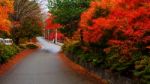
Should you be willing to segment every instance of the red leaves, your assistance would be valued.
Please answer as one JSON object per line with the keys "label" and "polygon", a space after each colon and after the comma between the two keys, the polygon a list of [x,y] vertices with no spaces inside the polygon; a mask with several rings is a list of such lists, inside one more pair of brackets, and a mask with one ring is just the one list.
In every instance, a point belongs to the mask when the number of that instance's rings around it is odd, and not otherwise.
{"label": "red leaves", "polygon": [[40,21],[38,21],[38,25],[41,27],[43,27],[43,23]]}
{"label": "red leaves", "polygon": [[145,36],[143,39],[143,41],[145,44],[150,43],[150,36]]}
{"label": "red leaves", "polygon": [[[111,49],[114,45],[116,49],[117,48],[118,48],[120,55],[129,57],[129,59],[132,55],[133,54],[130,54],[136,50],[140,50],[140,46],[139,48],[138,45],[149,46],[150,40],[150,1],[142,0],[103,0],[99,1],[92,1],[89,9],[82,13],[80,22],[79,27],[83,32],[83,38],[85,42],[90,43],[104,43],[100,45],[105,45],[109,46],[105,49],[104,47],[104,50],[106,53],[110,52],[110,47]],[[101,15],[94,17],[96,12],[97,12],[97,9],[103,9],[109,11],[109,14],[105,16],[101,16]],[[103,12],[98,11],[98,12],[103,14]],[[111,31],[112,32],[107,32],[107,31]],[[105,43],[102,42],[104,41]],[[105,42],[104,40],[105,38]]]}
{"label": "red leaves", "polygon": [[112,22],[111,21],[110,19],[103,18],[99,18],[94,20],[93,21],[94,25],[92,26],[96,27],[100,27],[106,29],[112,28],[110,27],[113,25],[109,24]]}
{"label": "red leaves", "polygon": [[79,24],[81,28],[85,28],[88,27],[88,21],[91,20],[94,15],[95,12],[97,7],[99,7],[99,4],[98,6],[97,2],[92,1],[90,5],[90,8],[86,11],[82,13],[80,23]]}
{"label": "red leaves", "polygon": [[56,29],[61,27],[61,25],[59,24],[54,23],[53,20],[54,18],[53,17],[49,17],[45,22],[46,22],[46,26],[45,29],[50,30],[48,29],[52,30],[50,29]]}
{"label": "red leaves", "polygon": [[[49,36],[47,33],[46,38],[48,38],[50,40],[51,40],[55,39],[56,33],[56,29],[63,27],[59,24],[53,22],[54,17],[53,16],[49,16],[49,18],[45,21],[46,23],[46,27],[45,28],[46,30],[50,30]],[[58,31],[57,32],[57,39],[60,40],[64,37],[63,34]]]}
{"label": "red leaves", "polygon": [[98,42],[99,40],[102,36],[103,35],[99,32],[102,30],[97,29],[99,30],[86,31],[83,32],[83,38],[84,36],[83,40],[86,42]]}
{"label": "red leaves", "polygon": [[[53,33],[50,33],[49,38],[49,40],[51,40],[55,39],[56,33],[55,32],[51,32]],[[62,33],[58,32],[57,32],[57,38],[58,40],[62,40],[63,38],[64,37]]]}
{"label": "red leaves", "polygon": [[[145,35],[143,34],[147,31],[150,31],[150,12],[150,8],[146,6],[148,5],[141,5],[144,4],[149,4],[149,2],[145,2],[144,0],[143,1],[139,0],[101,0],[103,1],[99,1],[91,2],[90,8],[81,15],[80,27],[84,32],[83,37],[84,35],[84,41],[89,42],[97,42],[101,40],[101,37],[106,33],[103,31],[108,30],[112,30],[112,28],[115,28],[113,32],[115,33],[117,31],[122,31],[122,34],[127,36],[128,37],[139,38],[139,39]],[[96,11],[96,9],[100,9],[101,8],[108,8],[105,10],[109,10],[110,12],[110,14],[106,17],[99,16],[98,18],[93,18],[94,15]],[[112,4],[113,2],[115,4]],[[111,3],[112,5],[110,6]],[[90,21],[90,26],[89,24]],[[118,34],[113,34],[116,35]],[[115,35],[114,37],[116,37]]]}
{"label": "red leaves", "polygon": [[108,43],[110,45],[123,45],[124,42],[119,40],[109,40]]}

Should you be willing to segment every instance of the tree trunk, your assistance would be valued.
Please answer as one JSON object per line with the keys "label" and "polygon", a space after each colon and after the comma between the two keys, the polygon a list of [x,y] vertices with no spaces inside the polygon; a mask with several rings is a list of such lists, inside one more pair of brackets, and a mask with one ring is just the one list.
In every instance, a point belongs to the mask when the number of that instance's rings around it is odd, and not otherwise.
{"label": "tree trunk", "polygon": [[15,38],[15,44],[18,45],[19,45],[19,38]]}

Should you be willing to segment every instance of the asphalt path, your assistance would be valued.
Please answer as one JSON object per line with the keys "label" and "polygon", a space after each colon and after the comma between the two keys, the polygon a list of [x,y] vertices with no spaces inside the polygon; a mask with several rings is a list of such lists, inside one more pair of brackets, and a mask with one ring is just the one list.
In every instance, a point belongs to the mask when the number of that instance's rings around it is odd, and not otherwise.
{"label": "asphalt path", "polygon": [[61,60],[59,58],[57,54],[61,49],[61,47],[57,45],[47,42],[44,38],[40,37],[37,38],[42,47],[38,50],[34,52],[28,56],[23,60],[17,64],[5,75],[1,77],[0,78],[0,84],[94,84],[91,80],[82,75],[77,73],[72,70]]}

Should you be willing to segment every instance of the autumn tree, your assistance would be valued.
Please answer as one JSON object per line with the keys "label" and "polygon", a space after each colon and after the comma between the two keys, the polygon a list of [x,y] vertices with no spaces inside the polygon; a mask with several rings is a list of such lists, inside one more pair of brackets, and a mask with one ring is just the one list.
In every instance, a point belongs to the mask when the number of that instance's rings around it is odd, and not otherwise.
{"label": "autumn tree", "polygon": [[13,12],[13,0],[0,0],[0,30],[5,31],[7,31],[7,33],[10,29],[11,23],[9,19],[9,14]]}
{"label": "autumn tree", "polygon": [[60,40],[63,38],[63,34],[62,33],[61,34],[59,30],[62,26],[59,24],[54,22],[55,17],[51,15],[48,15],[50,16],[46,19],[45,24],[46,22],[45,31],[49,32],[49,37],[46,33],[46,38],[50,40],[51,40],[55,39],[56,33],[57,31],[57,39]]}
{"label": "autumn tree", "polygon": [[112,45],[117,43],[119,44],[123,44],[127,42],[131,43],[135,45],[139,45],[138,48],[139,48],[141,44],[141,47],[140,49],[143,49],[142,46],[146,48],[145,44],[148,46],[150,40],[149,39],[150,25],[150,20],[149,16],[150,12],[149,13],[150,8],[149,5],[150,3],[146,1],[136,0],[131,1],[127,0],[120,0],[120,3],[118,0],[117,2],[114,0],[106,1],[108,0],[103,0],[101,1],[95,1],[91,2],[90,7],[88,10],[82,13],[81,18],[80,24],[80,28],[83,32],[84,41],[90,43],[94,43],[99,42],[97,43],[102,43],[102,45],[106,44],[112,44]]}
{"label": "autumn tree", "polygon": [[[111,68],[112,70],[119,71],[124,74],[127,74],[132,73],[132,68],[137,69],[134,75],[138,76],[148,81],[149,79],[150,78],[145,78],[146,76],[149,77],[149,75],[145,75],[150,73],[148,70],[149,70],[149,65],[145,65],[143,69],[137,65],[143,66],[139,63],[134,66],[134,63],[137,59],[145,62],[147,62],[142,59],[147,59],[147,56],[150,56],[150,47],[149,49],[150,43],[150,2],[146,0],[99,0],[95,0],[91,2],[90,6],[86,11],[82,13],[80,22],[79,26],[79,31],[83,30],[83,34],[82,32],[84,42],[90,45],[90,48],[96,45],[95,47],[96,47],[98,52],[103,53],[102,56],[104,56],[102,59],[106,66]],[[138,69],[140,68],[141,70]]]}

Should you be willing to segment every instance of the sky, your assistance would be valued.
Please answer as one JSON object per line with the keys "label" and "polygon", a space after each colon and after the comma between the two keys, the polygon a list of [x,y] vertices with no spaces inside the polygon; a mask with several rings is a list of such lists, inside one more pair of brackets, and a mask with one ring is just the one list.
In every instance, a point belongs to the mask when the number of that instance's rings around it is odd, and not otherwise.
{"label": "sky", "polygon": [[48,12],[48,6],[47,8],[48,2],[47,0],[38,0],[39,3],[43,12]]}
{"label": "sky", "polygon": [[48,6],[48,1],[46,0],[37,0],[39,4],[41,7],[42,15],[43,13],[43,18],[46,19],[48,14],[49,8],[48,10],[47,4]]}

